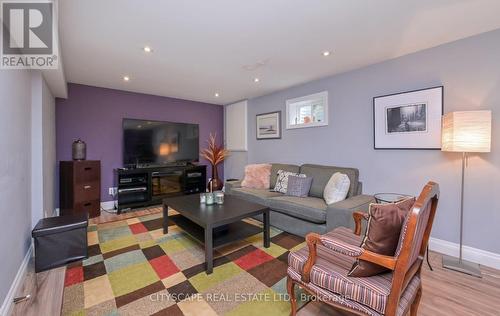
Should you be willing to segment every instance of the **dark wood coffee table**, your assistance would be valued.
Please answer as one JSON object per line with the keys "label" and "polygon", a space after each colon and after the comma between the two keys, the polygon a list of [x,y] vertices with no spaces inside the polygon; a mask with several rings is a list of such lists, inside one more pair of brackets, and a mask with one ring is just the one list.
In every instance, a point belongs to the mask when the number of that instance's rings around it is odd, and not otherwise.
{"label": "dark wood coffee table", "polygon": [[[168,234],[168,227],[169,221],[171,221],[205,246],[206,273],[209,274],[213,272],[213,249],[235,241],[240,240],[259,233],[263,231],[263,244],[267,249],[270,245],[269,207],[263,205],[247,201],[234,196],[228,195],[225,196],[223,205],[210,205],[200,204],[199,194],[194,194],[163,199],[163,228],[164,234]],[[264,225],[263,229],[254,225],[247,223],[241,220],[263,213]],[[168,209],[169,207],[180,213],[172,216],[168,216]]]}

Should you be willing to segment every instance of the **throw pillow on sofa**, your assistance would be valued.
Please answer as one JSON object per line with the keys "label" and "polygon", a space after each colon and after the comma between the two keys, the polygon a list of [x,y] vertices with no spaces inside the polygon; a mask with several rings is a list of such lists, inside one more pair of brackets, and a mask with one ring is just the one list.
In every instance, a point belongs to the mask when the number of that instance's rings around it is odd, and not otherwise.
{"label": "throw pillow on sofa", "polygon": [[[415,198],[409,198],[399,202],[386,204],[371,204],[368,212],[369,216],[366,232],[362,242],[361,247],[365,249],[381,255],[394,256],[398,246],[403,225],[407,217],[415,202]],[[358,259],[353,265],[348,274],[351,277],[367,277],[390,271],[386,268],[367,261]]]}
{"label": "throw pillow on sofa", "polygon": [[262,189],[269,189],[270,187],[271,164],[250,164],[245,167],[245,175],[241,185],[243,188]]}
{"label": "throw pillow on sofa", "polygon": [[350,180],[348,176],[339,172],[333,174],[324,188],[323,197],[327,204],[330,204],[344,200],[347,196],[350,186]]}
{"label": "throw pillow on sofa", "polygon": [[288,178],[288,182],[286,195],[290,196],[303,197],[307,197],[310,190],[313,178],[311,177],[302,177],[291,175]]}
{"label": "throw pillow on sofa", "polygon": [[292,172],[286,171],[280,169],[277,173],[278,177],[274,188],[274,191],[279,192],[285,194],[287,193],[288,182],[288,178],[290,175],[295,176],[302,177],[306,177],[306,175],[304,174],[300,174]]}

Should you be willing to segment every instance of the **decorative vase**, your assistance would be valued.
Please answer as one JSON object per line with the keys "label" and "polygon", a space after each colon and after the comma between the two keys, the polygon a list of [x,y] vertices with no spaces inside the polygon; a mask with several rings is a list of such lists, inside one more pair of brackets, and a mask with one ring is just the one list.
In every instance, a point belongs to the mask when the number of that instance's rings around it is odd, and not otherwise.
{"label": "decorative vase", "polygon": [[75,141],[74,141],[72,145],[72,159],[75,160],[85,160],[86,158],[86,143],[79,139]]}
{"label": "decorative vase", "polygon": [[209,192],[218,191],[222,189],[223,185],[222,181],[218,178],[218,173],[217,166],[213,166],[212,164],[212,176],[210,180],[207,185],[207,190],[208,188]]}

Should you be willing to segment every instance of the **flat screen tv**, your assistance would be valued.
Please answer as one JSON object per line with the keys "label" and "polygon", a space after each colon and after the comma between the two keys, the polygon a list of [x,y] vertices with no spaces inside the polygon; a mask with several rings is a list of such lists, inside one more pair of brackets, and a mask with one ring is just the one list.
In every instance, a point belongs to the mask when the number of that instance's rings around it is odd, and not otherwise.
{"label": "flat screen tv", "polygon": [[166,122],[149,120],[127,119],[123,119],[123,154],[125,166],[136,165],[162,165],[183,162],[197,162],[199,159],[199,125],[195,124]]}

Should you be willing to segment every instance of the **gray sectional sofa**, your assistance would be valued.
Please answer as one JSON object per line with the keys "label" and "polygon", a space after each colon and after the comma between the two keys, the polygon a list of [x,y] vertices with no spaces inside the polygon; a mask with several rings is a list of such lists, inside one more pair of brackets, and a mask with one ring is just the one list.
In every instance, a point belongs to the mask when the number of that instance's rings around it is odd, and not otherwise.
{"label": "gray sectional sofa", "polygon": [[[225,186],[226,194],[231,194],[242,198],[269,206],[271,210],[270,217],[272,226],[297,235],[304,236],[310,232],[325,233],[339,226],[354,227],[352,216],[353,211],[359,210],[367,212],[370,203],[374,202],[374,197],[367,195],[362,195],[362,185],[359,179],[359,169],[306,164],[300,166],[287,164],[272,164],[271,177],[271,189],[262,190],[245,188],[241,188],[241,181],[226,181]],[[313,178],[309,196],[304,198],[289,196],[273,191],[277,178],[277,173],[279,169],[298,173],[302,173]],[[347,198],[342,201],[327,205],[323,197],[323,191],[330,178],[336,172],[340,172],[345,174],[349,177],[351,184]]]}

